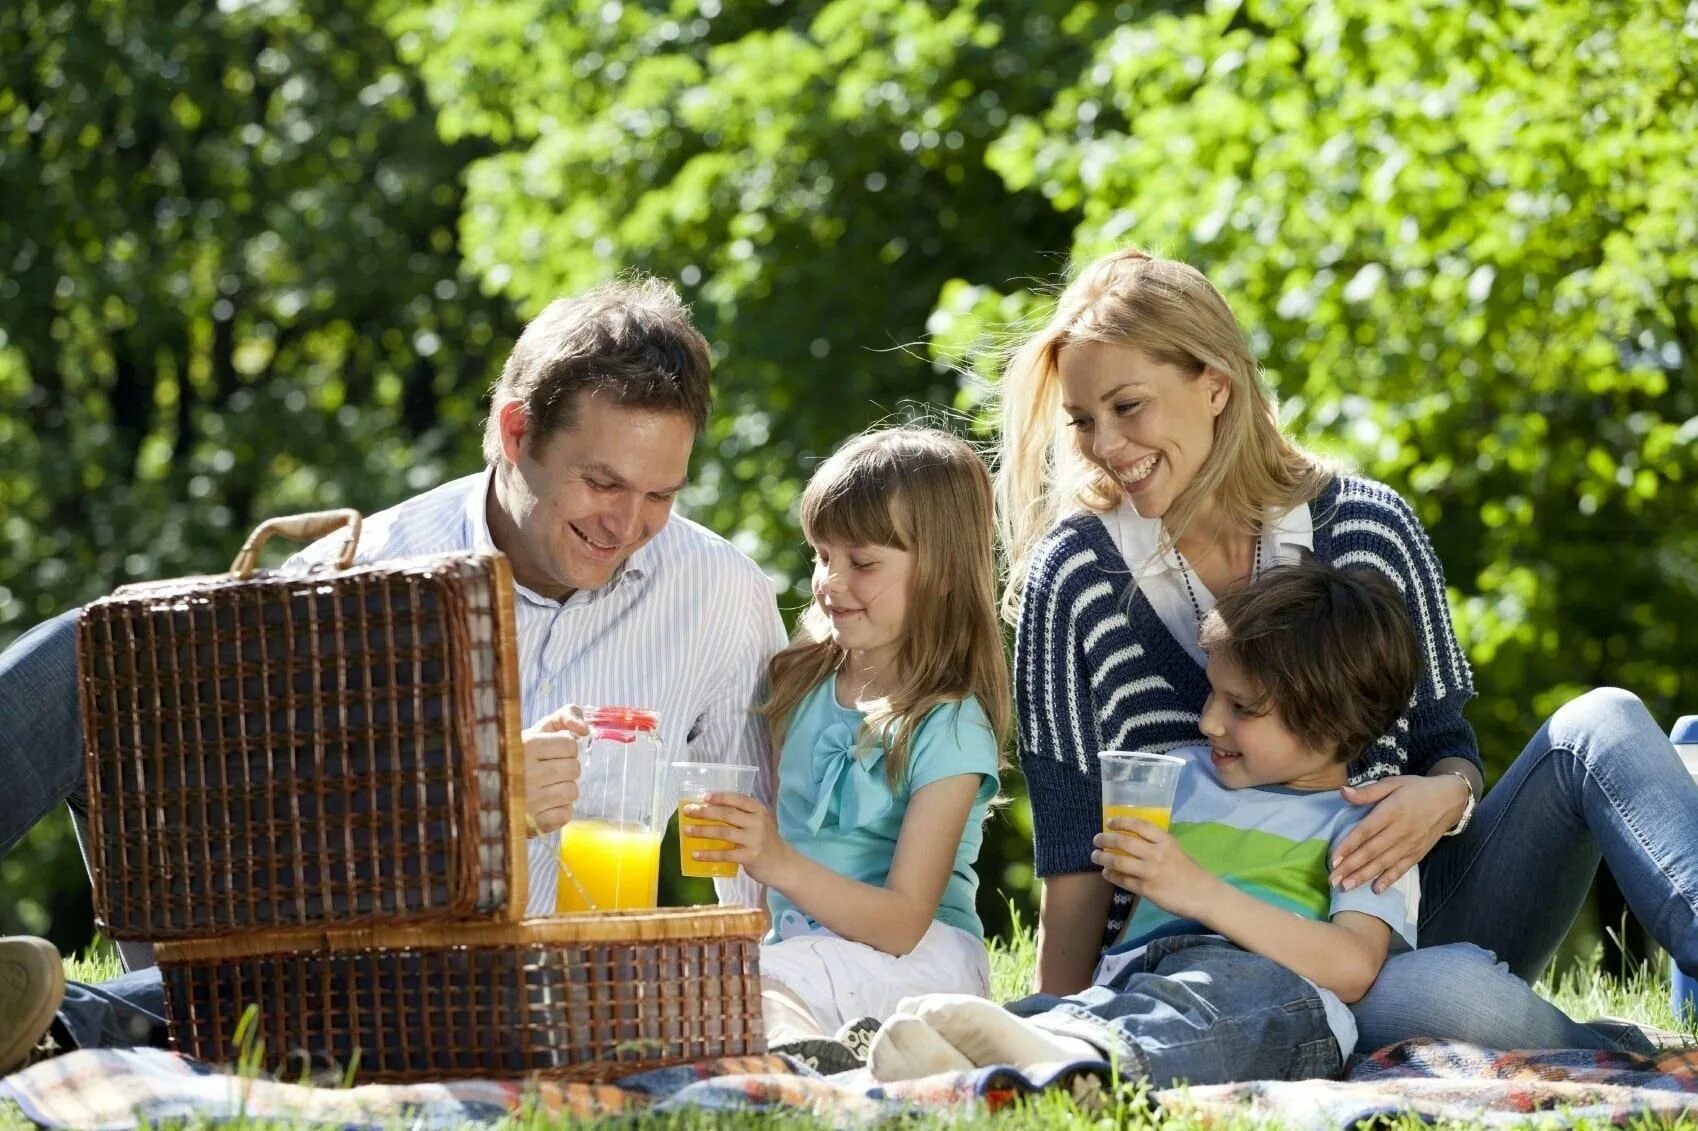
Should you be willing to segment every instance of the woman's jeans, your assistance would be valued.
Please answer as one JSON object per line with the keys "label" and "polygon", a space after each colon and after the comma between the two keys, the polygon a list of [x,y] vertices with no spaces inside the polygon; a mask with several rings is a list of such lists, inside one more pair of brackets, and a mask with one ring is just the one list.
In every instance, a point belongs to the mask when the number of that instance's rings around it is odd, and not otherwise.
{"label": "woman's jeans", "polygon": [[1469,827],[1459,836],[1442,839],[1423,864],[1419,950],[1389,959],[1370,993],[1353,1007],[1365,1051],[1414,1036],[1449,1037],[1497,1048],[1576,1047],[1613,1048],[1613,1042],[1565,1017],[1526,988],[1546,968],[1589,891],[1600,858],[1606,863],[1635,915],[1687,973],[1698,973],[1698,790],[1662,729],[1634,695],[1612,687],[1584,694],[1556,711],[1481,802]]}

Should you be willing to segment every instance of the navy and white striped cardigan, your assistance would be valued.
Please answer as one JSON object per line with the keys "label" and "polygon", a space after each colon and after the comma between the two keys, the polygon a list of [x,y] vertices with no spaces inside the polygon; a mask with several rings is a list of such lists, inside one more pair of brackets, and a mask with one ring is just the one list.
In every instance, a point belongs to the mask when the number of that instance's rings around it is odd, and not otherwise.
{"label": "navy and white striped cardigan", "polygon": [[[1015,641],[1014,674],[1021,761],[1031,799],[1036,872],[1042,876],[1097,870],[1089,859],[1101,819],[1097,751],[1108,749],[1163,751],[1203,741],[1198,722],[1209,689],[1204,671],[1169,631],[1142,592],[1128,592],[1132,574],[1100,518],[1081,513],[1061,521],[1032,551]],[[1402,496],[1375,481],[1340,475],[1311,504],[1314,555],[1336,566],[1367,565],[1387,575],[1399,586],[1422,646],[1423,672],[1410,707],[1368,755],[1349,767],[1357,784],[1400,773],[1424,773],[1442,758],[1459,757],[1480,765],[1476,736],[1461,711],[1474,692],[1469,666],[1454,636],[1441,568],[1425,531]],[[1117,934],[1131,899],[1118,889],[1106,937]]]}

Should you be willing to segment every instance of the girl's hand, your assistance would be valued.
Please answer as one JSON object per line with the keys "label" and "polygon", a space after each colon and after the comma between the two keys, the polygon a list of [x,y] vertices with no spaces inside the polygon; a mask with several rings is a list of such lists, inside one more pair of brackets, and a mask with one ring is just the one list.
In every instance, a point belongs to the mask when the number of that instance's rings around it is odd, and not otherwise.
{"label": "girl's hand", "polygon": [[1152,901],[1170,913],[1187,918],[1201,918],[1194,909],[1202,901],[1206,901],[1208,890],[1218,880],[1194,861],[1167,831],[1152,823],[1137,819],[1117,817],[1109,822],[1109,831],[1095,835],[1092,861],[1101,867],[1103,876],[1112,884]]}
{"label": "girl's hand", "polygon": [[794,857],[794,852],[778,833],[774,816],[766,806],[749,796],[735,793],[709,793],[702,801],[684,805],[680,822],[703,820],[721,821],[724,825],[681,824],[680,834],[731,842],[731,849],[697,851],[696,858],[704,862],[733,862],[739,864],[752,879],[767,886],[783,889],[778,880]]}
{"label": "girl's hand", "polygon": [[1386,778],[1361,787],[1344,787],[1341,795],[1352,804],[1373,806],[1372,811],[1347,834],[1331,861],[1330,882],[1346,891],[1371,880],[1375,893],[1383,892],[1426,856],[1447,829],[1454,827],[1466,804],[1468,783],[1449,773],[1430,776],[1404,775]]}

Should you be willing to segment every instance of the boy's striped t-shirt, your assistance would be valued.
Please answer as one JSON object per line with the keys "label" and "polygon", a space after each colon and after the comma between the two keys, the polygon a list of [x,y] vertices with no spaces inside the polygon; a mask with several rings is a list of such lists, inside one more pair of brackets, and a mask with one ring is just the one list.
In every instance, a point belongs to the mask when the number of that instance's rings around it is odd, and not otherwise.
{"label": "boy's striped t-shirt", "polygon": [[[1331,887],[1327,875],[1331,849],[1371,808],[1349,804],[1338,790],[1310,791],[1278,786],[1226,789],[1216,777],[1207,746],[1189,746],[1172,752],[1186,760],[1176,791],[1171,831],[1179,845],[1204,869],[1259,900],[1309,919],[1326,920],[1345,910],[1373,915],[1392,928],[1394,951],[1415,947],[1418,887],[1415,868],[1382,894],[1363,884],[1348,892]],[[1164,935],[1215,933],[1205,925],[1177,917],[1146,899],[1140,899],[1111,953],[1127,954]]]}

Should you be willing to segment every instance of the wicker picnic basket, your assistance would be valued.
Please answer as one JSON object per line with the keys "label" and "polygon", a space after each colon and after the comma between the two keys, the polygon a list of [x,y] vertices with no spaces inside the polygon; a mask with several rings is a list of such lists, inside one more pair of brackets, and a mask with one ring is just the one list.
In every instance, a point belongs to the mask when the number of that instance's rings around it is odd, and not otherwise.
{"label": "wicker picnic basket", "polygon": [[[97,921],[114,938],[155,940],[324,924],[521,918],[527,895],[517,677],[510,566],[501,555],[457,554],[352,565],[361,523],[357,511],[338,511],[271,520],[254,531],[228,574],[130,586],[85,608],[79,623],[79,675],[86,746],[91,860]],[[346,525],[349,537],[335,566],[298,574],[254,570],[259,548],[274,533],[309,540]]]}
{"label": "wicker picnic basket", "polygon": [[714,1057],[765,1053],[757,955],[768,918],[758,909],[678,908],[539,919],[517,923],[296,932],[159,944],[156,951],[164,982],[172,1041],[180,1052],[212,1063],[231,1063],[243,1053],[238,1030],[248,1006],[258,1011],[252,1026],[263,1066],[296,1075],[302,1068],[374,1082],[541,1075],[567,1081],[606,1081],[643,1070]]}

